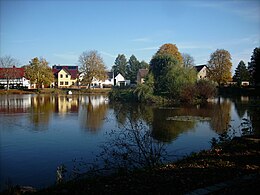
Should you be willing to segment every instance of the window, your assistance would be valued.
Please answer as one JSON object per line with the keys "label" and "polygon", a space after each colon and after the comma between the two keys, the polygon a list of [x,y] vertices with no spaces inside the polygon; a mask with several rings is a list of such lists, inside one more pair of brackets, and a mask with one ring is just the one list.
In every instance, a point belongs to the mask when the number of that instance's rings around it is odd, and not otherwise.
{"label": "window", "polygon": [[65,82],[60,82],[60,85],[63,85],[64,83]]}
{"label": "window", "polygon": [[76,84],[74,83],[76,82],[72,82],[72,85]]}
{"label": "window", "polygon": [[63,78],[63,75],[61,73],[60,78]]}
{"label": "window", "polygon": [[68,85],[68,82],[65,82],[65,85]]}
{"label": "window", "polygon": [[68,74],[66,74],[66,78],[68,78]]}

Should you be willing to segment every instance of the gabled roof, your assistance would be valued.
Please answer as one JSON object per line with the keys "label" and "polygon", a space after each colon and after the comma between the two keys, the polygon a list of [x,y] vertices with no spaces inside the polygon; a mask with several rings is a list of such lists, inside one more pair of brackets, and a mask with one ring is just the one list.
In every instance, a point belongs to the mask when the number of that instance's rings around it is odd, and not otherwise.
{"label": "gabled roof", "polygon": [[58,65],[54,65],[52,68],[53,75],[54,74],[57,78],[58,73],[62,70],[66,71],[67,73],[71,75],[71,79],[75,79],[77,78],[79,73],[78,70],[78,66],[71,66],[63,65],[65,66]]}
{"label": "gabled roof", "polygon": [[196,72],[200,72],[202,68],[206,67],[207,69],[207,66],[205,65],[198,65],[193,67],[198,71]]}
{"label": "gabled roof", "polygon": [[139,68],[138,73],[140,76],[142,78],[146,77],[149,72],[149,70],[147,69],[140,69]]}
{"label": "gabled roof", "polygon": [[23,68],[19,68],[13,67],[11,68],[0,68],[0,79],[6,79],[6,74],[10,74],[8,73],[12,74],[9,76],[13,79],[21,78],[25,77],[25,69]]}

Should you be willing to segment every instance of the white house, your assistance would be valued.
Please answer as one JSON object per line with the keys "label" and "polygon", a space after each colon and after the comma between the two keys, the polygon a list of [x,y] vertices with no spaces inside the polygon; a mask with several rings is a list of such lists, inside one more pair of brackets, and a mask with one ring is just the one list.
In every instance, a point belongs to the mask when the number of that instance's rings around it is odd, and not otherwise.
{"label": "white house", "polygon": [[[101,80],[95,78],[95,76],[92,80],[91,87],[94,88],[100,88],[116,86],[125,86],[130,85],[130,80],[126,80],[120,73],[118,75],[114,77],[114,73],[112,72],[106,72],[107,76],[105,80]],[[84,73],[80,74],[79,79],[81,81],[83,79]]]}
{"label": "white house", "polygon": [[194,66],[197,71],[197,80],[203,79],[207,79],[208,75],[208,69],[206,65],[197,65],[199,66]]}
{"label": "white house", "polygon": [[6,88],[8,83],[10,88],[17,88],[21,87],[26,88],[30,88],[30,81],[26,78],[25,77],[25,69],[23,68],[16,68],[15,66],[11,68],[0,68],[0,85]]}
{"label": "white house", "polygon": [[114,86],[122,86],[120,87],[130,85],[130,80],[126,80],[120,73],[114,78]]}

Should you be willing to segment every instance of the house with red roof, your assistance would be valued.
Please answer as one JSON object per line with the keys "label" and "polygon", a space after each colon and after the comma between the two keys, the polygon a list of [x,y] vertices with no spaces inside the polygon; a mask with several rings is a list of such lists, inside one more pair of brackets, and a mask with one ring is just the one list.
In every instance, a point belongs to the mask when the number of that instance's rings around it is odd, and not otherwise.
{"label": "house with red roof", "polygon": [[78,70],[78,66],[57,65],[52,66],[52,68],[55,79],[55,81],[54,86],[60,88],[69,88],[78,86],[78,77],[79,73]]}
{"label": "house with red roof", "polygon": [[18,68],[14,66],[13,67],[7,68],[0,68],[0,87],[3,88],[30,88],[30,82],[25,76],[25,68]]}

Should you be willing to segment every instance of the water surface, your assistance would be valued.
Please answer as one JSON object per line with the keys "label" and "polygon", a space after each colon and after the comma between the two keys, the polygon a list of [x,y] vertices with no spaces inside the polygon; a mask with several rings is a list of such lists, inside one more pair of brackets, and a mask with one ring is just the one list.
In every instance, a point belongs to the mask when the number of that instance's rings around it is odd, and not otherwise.
{"label": "water surface", "polygon": [[[169,158],[175,159],[196,151],[209,148],[211,138],[216,136],[224,131],[230,123],[233,127],[238,127],[243,117],[250,118],[247,108],[247,98],[240,98],[236,101],[222,98],[216,100],[204,106],[176,107],[157,107],[134,104],[109,103],[107,96],[69,95],[71,96],[61,95],[52,96],[48,95],[1,95],[0,100],[0,139],[1,143],[0,148],[0,174],[1,190],[8,183],[23,185],[30,185],[36,187],[44,187],[55,183],[57,166],[63,163],[69,166],[72,164],[73,159],[84,159],[85,162],[92,162],[96,155],[100,153],[100,145],[107,140],[108,133],[112,130],[124,129],[127,125],[127,121],[137,122],[141,121],[148,126],[154,139],[166,144]],[[166,120],[175,116],[197,116],[210,118],[210,120],[200,121],[182,121]]]}

